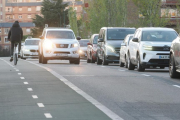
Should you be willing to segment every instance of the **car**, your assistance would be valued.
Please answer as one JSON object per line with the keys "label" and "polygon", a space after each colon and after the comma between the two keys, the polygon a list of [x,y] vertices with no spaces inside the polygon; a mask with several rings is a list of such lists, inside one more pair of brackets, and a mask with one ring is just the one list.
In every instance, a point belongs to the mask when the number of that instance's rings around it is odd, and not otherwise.
{"label": "car", "polygon": [[95,63],[97,59],[97,42],[99,35],[100,34],[93,34],[91,37],[91,38],[88,44],[87,51],[87,63]]}
{"label": "car", "polygon": [[171,78],[179,78],[180,76],[180,38],[179,36],[175,39],[174,39],[171,45],[170,50],[170,54],[169,69],[169,74]]}
{"label": "car", "polygon": [[38,38],[27,38],[24,43],[24,46],[22,42],[21,46],[22,46],[20,54],[21,54],[20,57],[21,55],[21,59],[34,58],[38,58],[38,46],[40,39]]}
{"label": "car", "polygon": [[40,36],[41,41],[39,43],[39,63],[47,64],[48,60],[69,60],[70,64],[80,64],[80,56],[79,52],[80,46],[78,40],[82,39],[80,38],[82,37],[78,37],[76,38],[74,33],[73,30],[66,28],[65,28],[47,27],[43,29],[42,36]]}
{"label": "car", "polygon": [[173,29],[169,28],[148,27],[146,28],[138,28],[135,33],[132,40],[131,39],[129,43],[128,56],[128,69],[130,70],[134,70],[136,65],[138,71],[145,71],[145,67],[146,68],[154,67],[153,68],[159,67],[162,69],[169,66],[169,62],[170,48],[172,41],[178,36],[177,32]]}
{"label": "car", "polygon": [[104,27],[100,29],[98,41],[97,54],[97,65],[102,65],[100,64],[107,65],[110,63],[119,63],[119,53],[121,46],[121,44],[126,36],[129,34],[134,34],[134,33],[136,29],[134,28],[117,27]]}
{"label": "car", "polygon": [[121,44],[120,54],[119,61],[119,65],[120,67],[124,67],[125,65],[126,69],[128,64],[126,63],[128,63],[127,56],[127,51],[129,46],[129,42],[132,38],[134,34],[128,34],[125,38],[123,42]]}
{"label": "car", "polygon": [[87,44],[89,41],[89,39],[81,39],[80,41],[79,39],[80,48],[79,52],[81,60],[82,59],[87,59]]}

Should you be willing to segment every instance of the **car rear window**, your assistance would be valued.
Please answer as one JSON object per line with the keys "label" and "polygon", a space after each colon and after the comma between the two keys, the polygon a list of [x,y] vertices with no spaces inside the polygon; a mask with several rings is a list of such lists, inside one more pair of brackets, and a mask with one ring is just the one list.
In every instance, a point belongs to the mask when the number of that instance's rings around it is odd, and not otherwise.
{"label": "car rear window", "polygon": [[177,34],[175,31],[143,31],[142,33],[142,37],[141,41],[154,41],[157,42],[155,41],[160,42],[162,41],[163,42],[171,42],[175,39],[176,39],[178,35]]}
{"label": "car rear window", "polygon": [[134,34],[135,33],[135,29],[108,29],[107,32],[107,40],[124,40],[125,37],[129,34]]}
{"label": "car rear window", "polygon": [[26,40],[25,43],[25,45],[38,45],[40,40]]}
{"label": "car rear window", "polygon": [[93,44],[97,44],[98,38],[99,36],[98,35],[94,37]]}
{"label": "car rear window", "polygon": [[75,39],[74,33],[71,31],[48,31],[46,37],[46,38],[51,39]]}

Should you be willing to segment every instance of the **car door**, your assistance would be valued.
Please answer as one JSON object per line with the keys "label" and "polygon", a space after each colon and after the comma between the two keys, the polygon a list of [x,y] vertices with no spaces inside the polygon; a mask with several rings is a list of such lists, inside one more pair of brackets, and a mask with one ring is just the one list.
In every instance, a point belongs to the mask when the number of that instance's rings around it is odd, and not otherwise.
{"label": "car door", "polygon": [[126,37],[122,43],[123,44],[125,45],[121,46],[120,54],[120,58],[122,61],[123,63],[125,61],[124,57],[125,59],[125,53],[127,48],[126,47],[127,40],[130,38],[127,36]]}
{"label": "car door", "polygon": [[137,62],[137,54],[139,51],[139,47],[141,39],[141,35],[142,33],[140,29],[137,35],[138,41],[139,42],[135,42],[135,46],[134,53],[135,53],[134,58],[136,64]]}
{"label": "car door", "polygon": [[[129,47],[130,51],[130,55],[132,62],[135,62],[136,56],[137,47],[136,49],[137,46],[137,42],[133,42],[133,40],[130,44],[132,45]],[[134,36],[134,38],[138,38],[138,33],[139,35],[140,30],[137,30]]]}
{"label": "car door", "polygon": [[[97,54],[100,59],[102,55],[101,56],[102,52],[102,42],[98,42],[97,47]],[[98,39],[104,38],[103,37],[103,29],[101,29],[99,34],[99,38]]]}

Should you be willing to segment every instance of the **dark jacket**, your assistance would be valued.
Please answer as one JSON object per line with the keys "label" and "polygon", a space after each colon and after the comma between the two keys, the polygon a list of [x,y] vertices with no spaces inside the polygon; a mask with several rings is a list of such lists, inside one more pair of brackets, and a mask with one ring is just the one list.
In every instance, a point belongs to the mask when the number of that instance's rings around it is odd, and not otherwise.
{"label": "dark jacket", "polygon": [[22,40],[23,38],[23,32],[21,27],[20,26],[18,21],[16,21],[13,25],[9,31],[8,35],[8,39],[10,39],[12,43],[12,41],[17,41],[18,42]]}

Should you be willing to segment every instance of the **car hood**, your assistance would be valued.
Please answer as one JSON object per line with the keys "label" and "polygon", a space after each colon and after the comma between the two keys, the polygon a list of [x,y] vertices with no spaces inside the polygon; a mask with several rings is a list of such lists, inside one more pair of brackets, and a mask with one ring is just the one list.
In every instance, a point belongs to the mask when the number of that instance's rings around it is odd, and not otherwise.
{"label": "car hood", "polygon": [[109,45],[116,48],[119,47],[121,47],[121,42],[122,44],[123,40],[110,40],[112,41],[107,41],[107,45]]}
{"label": "car hood", "polygon": [[56,44],[71,44],[78,43],[79,44],[77,40],[75,39],[51,39],[52,42]]}
{"label": "car hood", "polygon": [[87,47],[80,47],[81,50],[86,51],[87,51]]}
{"label": "car hood", "polygon": [[149,42],[145,41],[147,42],[142,42],[142,45],[157,46],[169,46],[170,47],[172,42]]}
{"label": "car hood", "polygon": [[32,45],[34,46],[28,45],[30,46],[23,46],[23,49],[31,49],[38,50],[38,46],[36,45]]}

